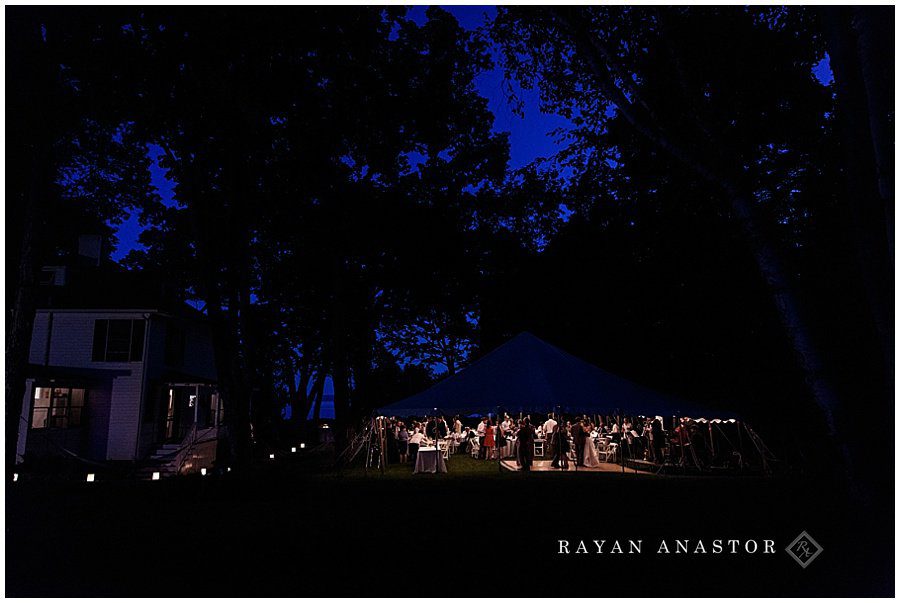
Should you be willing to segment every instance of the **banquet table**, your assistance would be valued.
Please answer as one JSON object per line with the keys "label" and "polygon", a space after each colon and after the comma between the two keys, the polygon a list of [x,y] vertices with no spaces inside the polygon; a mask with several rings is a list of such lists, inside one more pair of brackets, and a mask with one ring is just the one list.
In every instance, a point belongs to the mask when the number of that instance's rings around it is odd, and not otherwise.
{"label": "banquet table", "polygon": [[507,458],[516,456],[516,451],[515,446],[516,438],[507,438],[505,445],[500,448],[501,458]]}
{"label": "banquet table", "polygon": [[428,446],[419,448],[417,455],[414,473],[446,473],[447,469],[446,464],[440,451],[435,446]]}

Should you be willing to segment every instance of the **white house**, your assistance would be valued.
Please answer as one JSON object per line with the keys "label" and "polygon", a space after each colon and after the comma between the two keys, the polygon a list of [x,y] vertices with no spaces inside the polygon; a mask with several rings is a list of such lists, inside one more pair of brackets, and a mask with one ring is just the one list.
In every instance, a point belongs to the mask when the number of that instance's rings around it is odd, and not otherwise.
{"label": "white house", "polygon": [[222,412],[216,389],[216,374],[211,337],[204,314],[185,304],[176,302],[161,303],[160,289],[141,283],[141,274],[95,267],[76,269],[49,268],[44,283],[41,307],[36,312],[18,444],[18,462],[40,465],[65,459],[109,466],[120,462],[156,465],[153,469],[168,473],[211,465]]}

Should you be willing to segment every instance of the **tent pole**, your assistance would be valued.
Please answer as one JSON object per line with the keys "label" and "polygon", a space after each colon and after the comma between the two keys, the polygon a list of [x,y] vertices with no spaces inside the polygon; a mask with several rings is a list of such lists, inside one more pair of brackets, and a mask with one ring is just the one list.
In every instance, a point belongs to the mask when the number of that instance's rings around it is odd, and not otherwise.
{"label": "tent pole", "polygon": [[502,462],[501,453],[499,445],[499,439],[501,432],[499,421],[501,408],[499,405],[497,408],[497,418],[498,422],[497,429],[497,437],[494,438],[495,442],[495,449],[497,450],[498,462],[498,473],[502,474]]}
{"label": "tent pole", "polygon": [[374,421],[374,417],[370,419],[369,429],[366,440],[366,453],[364,461],[364,475],[367,476],[369,460],[370,456],[371,445],[372,429]]}
{"label": "tent pole", "polygon": [[741,429],[742,431],[742,422],[738,421],[737,424],[738,429],[739,451],[739,467],[740,471],[743,471],[744,465],[744,458],[743,451]]}
{"label": "tent pole", "polygon": [[380,422],[379,430],[380,454],[380,458],[381,474],[384,475],[386,468],[386,435],[384,427],[384,417],[381,417]]}

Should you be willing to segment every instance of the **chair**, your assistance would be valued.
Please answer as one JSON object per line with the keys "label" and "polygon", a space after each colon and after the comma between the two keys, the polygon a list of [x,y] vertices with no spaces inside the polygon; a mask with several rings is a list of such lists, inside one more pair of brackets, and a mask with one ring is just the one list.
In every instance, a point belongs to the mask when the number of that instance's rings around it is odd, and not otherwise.
{"label": "chair", "polygon": [[613,442],[607,442],[603,450],[600,451],[600,453],[603,457],[603,462],[616,462],[618,451],[618,445]]}
{"label": "chair", "polygon": [[534,442],[534,453],[535,457],[544,457],[545,452],[544,451],[544,445],[545,443],[543,439],[539,440],[535,439]]}
{"label": "chair", "polygon": [[446,440],[439,440],[438,443],[438,448],[442,455],[444,459],[449,459],[449,453],[450,449],[449,444]]}
{"label": "chair", "polygon": [[469,441],[469,448],[471,457],[477,459],[479,456],[479,444],[477,438],[471,438]]}

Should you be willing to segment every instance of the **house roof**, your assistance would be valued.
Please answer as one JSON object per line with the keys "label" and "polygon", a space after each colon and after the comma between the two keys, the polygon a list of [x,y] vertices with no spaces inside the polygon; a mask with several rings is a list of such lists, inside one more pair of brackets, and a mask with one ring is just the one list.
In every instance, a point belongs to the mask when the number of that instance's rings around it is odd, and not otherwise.
{"label": "house roof", "polygon": [[132,372],[130,369],[110,369],[69,367],[28,364],[27,377],[40,381],[58,384],[81,384],[106,382],[121,376],[130,376]]}
{"label": "house roof", "polygon": [[171,285],[147,271],[127,270],[113,263],[105,263],[99,266],[65,266],[65,284],[61,286],[51,285],[38,286],[37,309],[74,310],[151,310],[201,320],[205,318],[204,314],[184,302]]}
{"label": "house roof", "polygon": [[439,382],[423,392],[377,410],[380,414],[399,416],[418,416],[434,414],[460,414],[497,412],[498,408],[506,412],[551,412],[558,407],[563,412],[620,413],[629,415],[714,417],[731,414],[713,410],[660,393],[598,368],[524,331],[458,373]]}

